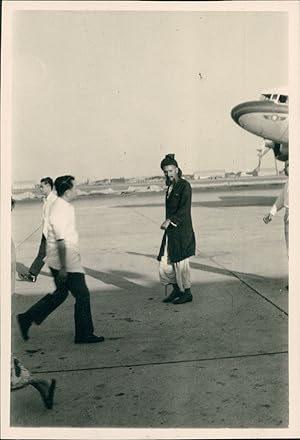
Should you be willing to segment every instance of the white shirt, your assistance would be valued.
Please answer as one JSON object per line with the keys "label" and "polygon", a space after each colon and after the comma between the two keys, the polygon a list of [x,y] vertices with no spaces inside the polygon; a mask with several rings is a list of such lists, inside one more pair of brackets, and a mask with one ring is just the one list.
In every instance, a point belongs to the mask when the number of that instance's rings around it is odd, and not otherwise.
{"label": "white shirt", "polygon": [[43,234],[47,239],[49,227],[49,219],[50,209],[53,203],[57,198],[57,196],[52,190],[44,200],[43,211]]}
{"label": "white shirt", "polygon": [[52,204],[49,219],[49,228],[47,240],[47,254],[46,261],[49,267],[60,271],[61,265],[57,242],[57,240],[64,240],[66,251],[66,272],[79,272],[84,273],[81,263],[81,259],[79,249],[78,234],[76,229],[75,214],[74,208],[71,204],[60,197],[57,197],[56,201]]}

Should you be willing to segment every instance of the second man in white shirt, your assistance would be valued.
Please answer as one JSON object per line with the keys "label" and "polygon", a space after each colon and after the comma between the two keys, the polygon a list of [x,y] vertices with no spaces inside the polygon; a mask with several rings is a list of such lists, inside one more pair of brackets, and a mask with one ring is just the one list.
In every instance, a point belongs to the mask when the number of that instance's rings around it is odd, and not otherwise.
{"label": "second man in white shirt", "polygon": [[53,203],[57,198],[56,194],[53,191],[53,180],[49,177],[43,177],[40,182],[40,190],[44,198],[43,215],[43,223],[42,225],[43,229],[42,236],[40,244],[38,253],[36,257],[31,265],[27,274],[19,275],[26,281],[35,282],[41,270],[44,265],[44,261],[46,254],[46,242],[48,234],[49,226],[49,220],[50,208]]}

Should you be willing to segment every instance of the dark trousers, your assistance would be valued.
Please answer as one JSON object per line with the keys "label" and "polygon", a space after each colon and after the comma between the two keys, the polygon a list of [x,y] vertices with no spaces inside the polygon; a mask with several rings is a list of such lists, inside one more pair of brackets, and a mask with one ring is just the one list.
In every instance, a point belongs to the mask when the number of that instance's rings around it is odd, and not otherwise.
{"label": "dark trousers", "polygon": [[90,294],[85,281],[85,275],[82,273],[72,273],[68,272],[66,280],[64,283],[58,283],[57,280],[59,271],[52,268],[50,268],[57,289],[51,294],[47,294],[23,314],[32,322],[34,322],[39,325],[60,305],[65,301],[70,290],[75,299],[75,308],[74,312],[75,328],[75,338],[82,338],[93,334],[94,329],[92,320],[90,304]]}
{"label": "dark trousers", "polygon": [[46,238],[43,233],[42,238],[40,244],[39,250],[37,255],[30,267],[29,272],[34,275],[37,276],[40,272],[45,263],[43,261],[46,255]]}

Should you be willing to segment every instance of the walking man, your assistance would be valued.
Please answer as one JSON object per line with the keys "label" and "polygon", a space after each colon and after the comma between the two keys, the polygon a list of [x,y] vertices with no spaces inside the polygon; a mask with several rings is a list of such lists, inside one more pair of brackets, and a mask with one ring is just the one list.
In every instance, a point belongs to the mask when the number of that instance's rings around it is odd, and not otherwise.
{"label": "walking man", "polygon": [[48,233],[49,225],[49,218],[50,208],[53,203],[57,197],[53,190],[53,181],[50,177],[46,177],[41,179],[40,184],[40,190],[44,198],[43,215],[43,227],[42,236],[38,253],[35,259],[31,265],[28,274],[19,275],[26,281],[36,282],[37,277],[45,263],[44,264],[44,259],[46,255],[46,242]]}
{"label": "walking man", "polygon": [[47,257],[46,261],[52,274],[57,289],[51,294],[47,294],[24,313],[17,316],[18,321],[23,339],[28,341],[28,332],[32,323],[41,324],[47,317],[51,313],[60,305],[64,302],[68,295],[69,290],[75,298],[75,344],[104,342],[104,337],[94,335],[90,304],[90,294],[85,281],[84,269],[82,268],[78,242],[78,236],[75,221],[75,213],[74,208],[70,202],[76,197],[76,187],[75,178],[70,175],[65,175],[57,178],[55,181],[55,186],[57,193],[57,200],[52,204],[49,220],[49,227],[47,241]]}
{"label": "walking man", "polygon": [[[285,237],[287,252],[288,254],[289,248],[289,202],[288,198],[289,190],[289,184],[288,179],[281,192],[277,198],[270,211],[263,219],[266,224],[269,223],[276,214],[279,211],[283,208],[285,208],[284,223]],[[286,176],[289,176],[289,162],[286,160],[284,169]]]}
{"label": "walking man", "polygon": [[[282,190],[270,210],[268,214],[264,216],[263,220],[267,225],[276,214],[279,211],[283,208],[285,208],[284,220],[284,224],[285,240],[286,244],[287,254],[289,254],[289,183],[288,179]],[[289,176],[289,161],[286,160],[284,170],[286,176]],[[288,285],[286,287],[288,290]]]}
{"label": "walking man", "polygon": [[182,178],[182,172],[179,168],[174,154],[167,154],[161,163],[161,168],[165,174],[167,187],[166,196],[166,220],[162,223],[161,228],[165,231],[162,241],[158,257],[159,262],[159,275],[162,284],[166,286],[172,284],[173,288],[172,292],[162,301],[166,303],[181,304],[192,301],[190,267],[188,258],[195,254],[195,237],[192,224],[191,211],[191,204],[192,190],[190,184]]}

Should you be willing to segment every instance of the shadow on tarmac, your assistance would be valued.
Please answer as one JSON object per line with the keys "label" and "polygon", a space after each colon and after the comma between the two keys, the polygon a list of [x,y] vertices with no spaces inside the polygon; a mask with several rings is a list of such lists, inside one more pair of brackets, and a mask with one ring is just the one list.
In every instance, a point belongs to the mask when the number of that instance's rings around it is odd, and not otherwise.
{"label": "shadow on tarmac", "polygon": [[[236,278],[231,271],[222,268],[216,267],[201,263],[191,262],[190,263],[190,267],[194,269],[202,270],[203,271],[212,273],[219,274],[231,277]],[[263,277],[259,275],[244,272],[234,271],[234,273],[238,276],[244,276],[261,281],[265,281],[268,277]],[[149,258],[156,259],[156,256],[152,254],[146,254],[129,251],[128,254],[147,257]]]}
{"label": "shadow on tarmac", "polygon": [[[192,207],[208,207],[213,208],[236,207],[264,206],[272,206],[276,199],[276,197],[268,196],[220,196],[219,200],[209,201],[200,201],[192,202]],[[164,206],[164,200],[160,203],[146,203],[140,204],[124,205],[116,206],[117,208],[121,207],[122,208],[147,207],[160,207]]]}
{"label": "shadow on tarmac", "polygon": [[[119,288],[124,290],[133,288],[140,285],[129,279],[139,279],[143,278],[141,274],[134,272],[122,271],[116,270],[105,272],[86,267],[83,267],[87,275],[102,282]],[[200,270],[204,272],[212,273],[220,275],[224,275],[228,277],[246,279],[250,282],[258,282],[263,285],[267,285],[273,280],[280,284],[286,284],[286,278],[280,277],[268,277],[246,272],[232,271],[219,267],[209,265],[192,261],[191,260],[190,265],[192,269]],[[128,251],[127,254],[145,257],[156,260],[157,256],[153,254],[141,253],[132,251]],[[17,274],[23,274],[28,273],[29,268],[25,265],[23,263],[17,262]],[[51,274],[42,270],[39,274],[51,278]]]}
{"label": "shadow on tarmac", "polygon": [[124,289],[130,289],[134,286],[137,286],[137,284],[127,279],[130,278],[142,278],[141,274],[125,271],[118,271],[116,270],[108,272],[104,272],[90,268],[84,267],[86,274],[87,275],[92,277],[103,282],[103,283],[113,285],[119,288]]}

